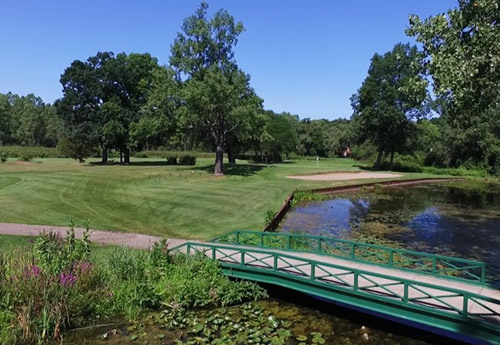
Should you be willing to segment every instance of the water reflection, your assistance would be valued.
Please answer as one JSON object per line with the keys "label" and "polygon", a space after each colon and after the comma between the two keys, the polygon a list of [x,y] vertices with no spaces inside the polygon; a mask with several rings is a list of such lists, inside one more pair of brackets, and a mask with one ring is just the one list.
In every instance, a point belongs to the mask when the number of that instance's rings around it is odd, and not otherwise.
{"label": "water reflection", "polygon": [[500,264],[500,185],[492,184],[463,182],[450,184],[417,186],[385,189],[377,192],[368,192],[345,195],[331,200],[310,203],[298,207],[291,211],[282,224],[282,230],[308,233],[318,235],[330,235],[340,238],[361,240],[375,238],[397,246],[401,246],[405,248],[487,261],[496,264]]}

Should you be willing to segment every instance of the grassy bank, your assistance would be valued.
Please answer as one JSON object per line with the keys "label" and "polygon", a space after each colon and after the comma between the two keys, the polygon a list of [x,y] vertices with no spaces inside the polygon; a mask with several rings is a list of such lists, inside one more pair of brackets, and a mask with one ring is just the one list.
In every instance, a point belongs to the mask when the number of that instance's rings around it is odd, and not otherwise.
{"label": "grassy bank", "polygon": [[[70,159],[40,159],[40,163],[9,161],[0,165],[0,222],[57,225],[66,226],[72,217],[80,223],[90,218],[92,228],[136,232],[168,237],[208,239],[235,229],[260,229],[264,226],[265,214],[268,210],[277,210],[287,195],[294,190],[367,182],[363,180],[336,182],[301,181],[284,178],[289,175],[318,173],[330,171],[353,171],[360,170],[351,159],[331,159],[319,161],[302,160],[272,165],[249,164],[243,161],[234,166],[227,166],[225,177],[213,177],[212,172],[213,159],[199,159],[195,167],[166,166],[164,160],[152,159],[138,159],[130,166],[110,165],[101,165],[89,163],[80,164]],[[404,178],[426,177],[432,175],[409,173]]]}

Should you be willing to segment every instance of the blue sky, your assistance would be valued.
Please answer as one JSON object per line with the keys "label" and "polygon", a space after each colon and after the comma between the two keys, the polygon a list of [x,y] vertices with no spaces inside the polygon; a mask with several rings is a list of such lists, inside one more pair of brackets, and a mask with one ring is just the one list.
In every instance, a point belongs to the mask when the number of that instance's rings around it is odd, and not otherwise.
{"label": "blue sky", "polygon": [[[235,50],[237,62],[243,70],[252,76],[252,85],[265,102],[265,107],[279,112],[286,111],[305,117],[331,119],[350,116],[352,112],[349,98],[358,89],[366,75],[370,59],[375,52],[383,53],[391,49],[398,42],[412,42],[404,33],[410,12],[425,17],[443,12],[457,5],[455,0],[369,0],[347,1],[325,0],[219,0],[209,1],[210,13],[224,7],[238,20],[242,21],[246,29]],[[186,0],[155,1],[103,0],[82,0],[78,1],[60,0],[3,0],[0,9],[0,93],[12,92],[22,94],[34,93],[49,103],[62,96],[59,77],[74,59],[84,60],[99,51],[150,53],[158,58],[161,64],[168,64],[170,46],[184,19],[198,7],[200,1]]]}

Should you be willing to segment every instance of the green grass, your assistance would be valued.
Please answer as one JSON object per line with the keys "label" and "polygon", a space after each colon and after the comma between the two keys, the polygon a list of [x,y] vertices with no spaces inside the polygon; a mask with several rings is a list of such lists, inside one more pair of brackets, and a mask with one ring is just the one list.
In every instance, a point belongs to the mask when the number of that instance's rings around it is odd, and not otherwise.
{"label": "green grass", "polygon": [[33,237],[21,236],[5,235],[1,235],[0,238],[0,252],[10,252],[17,248],[24,247],[30,245],[32,240],[33,240]]}
{"label": "green grass", "polygon": [[[54,225],[67,225],[72,217],[81,224],[86,218],[90,220],[92,228],[136,232],[169,237],[200,239],[208,239],[235,229],[261,229],[264,224],[264,213],[270,209],[277,210],[289,193],[296,189],[305,189],[367,182],[363,180],[347,182],[321,182],[286,179],[287,175],[318,173],[332,171],[354,171],[358,169],[352,159],[335,159],[321,160],[318,167],[315,160],[302,160],[272,165],[259,165],[242,162],[235,166],[227,168],[225,177],[215,177],[211,174],[213,159],[199,159],[195,167],[166,166],[163,159],[134,159],[135,164],[129,166],[81,164],[69,159],[46,158],[36,163],[19,162],[12,160],[0,165],[0,222]],[[431,174],[404,174],[404,178],[427,177]]]}

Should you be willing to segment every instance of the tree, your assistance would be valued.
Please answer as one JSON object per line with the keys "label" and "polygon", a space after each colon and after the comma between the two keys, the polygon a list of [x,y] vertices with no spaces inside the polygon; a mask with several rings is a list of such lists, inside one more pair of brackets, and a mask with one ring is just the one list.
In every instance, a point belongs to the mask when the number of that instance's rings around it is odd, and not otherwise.
{"label": "tree", "polygon": [[298,132],[297,129],[299,121],[298,116],[296,116],[286,113],[277,114],[272,111],[266,111],[265,114],[267,118],[260,140],[260,148],[262,160],[268,162],[278,162],[282,160],[283,155],[287,156],[296,150],[299,142]]}
{"label": "tree", "polygon": [[410,16],[410,25],[406,33],[414,37],[422,44],[426,59],[426,69],[428,74],[432,76],[434,92],[446,105],[447,113],[443,115],[454,134],[451,165],[460,165],[470,160],[481,163],[491,160],[500,160],[500,156],[496,158],[490,155],[499,153],[498,144],[500,136],[500,44],[500,3],[496,0],[458,0],[459,6],[443,14],[428,18],[423,21],[416,15]]}
{"label": "tree", "polygon": [[328,145],[329,151],[331,155],[342,156],[347,153],[348,150],[352,150],[355,140],[355,136],[352,125],[350,120],[344,119],[338,119],[331,122],[328,130],[329,132]]}
{"label": "tree", "polygon": [[328,157],[328,145],[327,141],[328,137],[329,121],[324,119],[318,120],[311,120],[308,118],[301,120],[298,128],[299,132],[300,150],[303,155],[310,156],[315,156]]}
{"label": "tree", "polygon": [[[101,144],[101,130],[104,125],[100,112],[101,106],[106,102],[111,99],[113,84],[105,71],[105,66],[110,60],[114,59],[114,54],[110,52],[99,52],[95,56],[91,57],[84,62],[76,60],[66,69],[61,77],[60,81],[63,87],[63,98],[56,102],[58,111],[65,124],[65,141],[72,144],[68,148],[72,157],[82,161],[92,153],[93,149]],[[102,144],[103,152],[103,162],[107,161],[107,148]]]}
{"label": "tree", "polygon": [[165,67],[160,67],[153,70],[149,87],[147,88],[146,101],[140,108],[140,119],[136,122],[132,123],[130,129],[130,136],[132,144],[135,149],[151,149],[163,145],[175,134],[178,129],[178,109],[180,101],[178,88],[174,79],[174,73],[172,69]]}
{"label": "tree", "polygon": [[240,115],[246,116],[235,110],[244,104],[246,96],[253,91],[249,85],[249,76],[239,70],[234,58],[233,47],[237,44],[238,36],[244,29],[242,23],[238,22],[225,10],[218,10],[211,19],[207,18],[208,3],[203,2],[193,15],[185,19],[182,28],[182,32],[178,34],[171,48],[172,54],[170,62],[176,73],[179,81],[183,79],[182,95],[184,99],[183,116],[188,119],[183,121],[197,128],[201,128],[210,135],[216,152],[215,156],[214,175],[223,175],[223,155],[226,149],[228,135],[245,122]]}
{"label": "tree", "polygon": [[64,96],[58,103],[58,110],[65,123],[67,141],[81,140],[77,145],[69,146],[75,148],[74,157],[82,160],[91,153],[94,148],[100,146],[102,150],[102,161],[106,163],[108,150],[114,148],[120,150],[120,157],[124,156],[125,164],[130,162],[130,128],[131,124],[140,120],[142,107],[147,103],[147,96],[153,82],[154,73],[159,67],[156,59],[147,54],[132,54],[128,55],[121,53],[116,56],[111,52],[98,53],[84,62],[76,60],[65,71],[61,78]]}
{"label": "tree", "polygon": [[11,140],[11,134],[12,128],[11,130],[12,123],[11,106],[10,99],[9,95],[0,94],[0,145],[10,144]]}
{"label": "tree", "polygon": [[358,136],[360,142],[369,141],[377,147],[378,153],[375,167],[380,168],[382,156],[384,152],[392,154],[390,160],[392,165],[395,152],[401,152],[406,149],[406,144],[414,129],[414,124],[411,120],[423,116],[427,110],[423,103],[427,98],[427,82],[421,74],[420,55],[415,47],[411,47],[407,44],[397,44],[392,51],[383,55],[375,54],[372,59],[367,77],[358,91],[351,99],[352,105],[354,110],[353,119]]}

